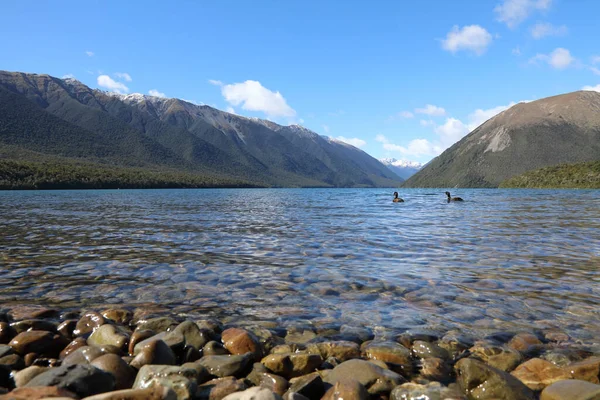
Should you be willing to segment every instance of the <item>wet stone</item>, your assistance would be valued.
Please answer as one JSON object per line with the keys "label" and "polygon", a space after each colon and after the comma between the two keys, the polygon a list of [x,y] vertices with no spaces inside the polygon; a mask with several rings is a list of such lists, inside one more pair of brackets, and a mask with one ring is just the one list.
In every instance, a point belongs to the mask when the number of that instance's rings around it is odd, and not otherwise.
{"label": "wet stone", "polygon": [[198,350],[202,349],[210,340],[210,336],[208,332],[202,330],[193,322],[188,320],[183,322],[176,327],[173,332],[180,334],[184,338],[186,346],[190,346]]}
{"label": "wet stone", "polygon": [[78,320],[72,319],[68,319],[59,324],[56,329],[60,334],[69,339],[71,339],[74,337],[73,332],[75,330]]}
{"label": "wet stone", "polygon": [[258,338],[253,333],[241,328],[229,328],[222,332],[222,341],[224,346],[231,354],[240,355],[248,353],[252,353],[257,361],[261,359],[263,352],[263,350]]}
{"label": "wet stone", "polygon": [[[322,378],[317,372],[295,378],[290,381],[290,387],[286,393],[298,393],[310,399],[320,399],[325,392],[325,387]],[[285,393],[283,397],[286,397]]]}
{"label": "wet stone", "polygon": [[175,365],[177,360],[175,355],[169,346],[163,340],[154,340],[144,345],[132,361],[130,365],[135,368],[138,369],[145,365],[152,364]]}
{"label": "wet stone", "polygon": [[130,310],[112,308],[102,311],[101,314],[104,318],[120,324],[127,325],[130,323],[133,317],[133,313]]}
{"label": "wet stone", "polygon": [[134,355],[135,347],[137,344],[155,335],[157,333],[152,330],[136,329],[132,334],[129,342],[128,351],[130,355]]}
{"label": "wet stone", "polygon": [[206,368],[211,375],[218,377],[234,376],[238,377],[242,377],[249,368],[253,359],[253,354],[248,354],[246,355],[229,355],[205,356],[195,362]]}
{"label": "wet stone", "polygon": [[12,321],[16,321],[28,319],[36,319],[53,318],[59,315],[58,310],[41,306],[15,306],[8,312],[8,316]]}
{"label": "wet stone", "polygon": [[0,365],[4,365],[12,370],[20,370],[26,367],[25,362],[23,358],[17,354],[11,354],[3,357],[0,357]]}
{"label": "wet stone", "polygon": [[110,392],[96,395],[84,398],[86,400],[177,400],[177,394],[170,388],[158,385],[154,385],[145,389],[128,389]]}
{"label": "wet stone", "polygon": [[10,326],[18,333],[24,332],[30,330],[37,330],[42,331],[57,332],[57,327],[56,323],[50,321],[39,319],[29,319],[27,320],[23,320],[16,322],[11,323]]}
{"label": "wet stone", "polygon": [[516,378],[505,372],[487,365],[480,361],[469,358],[459,360],[455,367],[457,376],[457,380],[459,384],[468,397],[481,400],[492,399],[519,400],[535,400],[534,392]]}
{"label": "wet stone", "polygon": [[288,390],[289,386],[289,382],[284,378],[278,375],[271,373],[263,371],[258,371],[254,369],[247,377],[248,381],[252,382],[255,386],[259,386],[264,387],[281,396]]}
{"label": "wet stone", "polygon": [[115,378],[115,389],[119,390],[131,388],[136,376],[136,371],[117,355],[113,354],[104,354],[94,359],[90,364],[101,370],[111,373]]}
{"label": "wet stone", "polygon": [[591,383],[599,384],[600,368],[600,357],[591,357],[581,361],[570,364],[563,368],[571,375],[572,379],[587,381]]}
{"label": "wet stone", "polygon": [[137,330],[151,330],[157,332],[163,332],[175,327],[178,325],[178,322],[172,318],[168,317],[155,317],[157,318],[144,319],[137,322]]}
{"label": "wet stone", "polygon": [[230,353],[225,349],[221,343],[214,341],[209,341],[203,348],[203,353],[205,356],[212,355],[225,355]]}
{"label": "wet stone", "polygon": [[509,372],[516,368],[523,360],[521,353],[517,351],[504,346],[499,346],[492,343],[484,342],[477,342],[470,350],[471,354],[475,357],[480,359],[490,366]]}
{"label": "wet stone", "polygon": [[446,360],[450,358],[448,351],[440,347],[433,343],[418,340],[413,342],[412,351],[416,358],[438,358]]}
{"label": "wet stone", "polygon": [[466,399],[463,394],[456,390],[454,390],[444,386],[438,382],[432,382],[425,385],[414,383],[405,383],[393,389],[390,395],[390,400],[424,399],[431,400],[444,400],[448,399],[455,400],[459,400]]}
{"label": "wet stone", "polygon": [[0,322],[0,344],[8,344],[17,334],[17,332],[6,322]]}
{"label": "wet stone", "polygon": [[247,388],[243,381],[230,376],[228,377],[218,378],[207,382],[199,386],[196,395],[196,400],[220,400],[233,393],[242,391]]}
{"label": "wet stone", "polygon": [[394,387],[406,382],[405,378],[394,372],[381,367],[365,360],[354,359],[342,363],[333,369],[325,379],[325,381],[331,384],[335,384],[339,381],[351,379],[356,380],[364,386],[371,395],[385,394],[390,392]]}
{"label": "wet stone", "polygon": [[543,344],[538,337],[530,333],[519,333],[512,338],[508,343],[508,347],[524,354],[530,354],[534,352],[539,352],[543,345]]}
{"label": "wet stone", "polygon": [[14,354],[13,348],[7,345],[0,345],[0,357],[3,357],[12,354]]}
{"label": "wet stone", "polygon": [[362,348],[364,357],[370,360],[376,360],[385,362],[390,368],[392,370],[405,376],[411,376],[414,372],[412,356],[410,350],[398,343],[389,341],[387,342],[372,342]]}
{"label": "wet stone", "polygon": [[32,379],[36,376],[44,372],[48,369],[47,367],[31,366],[17,372],[13,372],[13,379],[15,383],[15,387],[22,387],[26,384]]}
{"label": "wet stone", "polygon": [[596,400],[600,399],[600,385],[590,383],[590,382],[578,380],[564,380],[555,383],[549,386],[542,391],[540,398],[540,400]]}
{"label": "wet stone", "polygon": [[317,354],[297,353],[290,353],[288,354],[272,354],[265,357],[261,360],[261,363],[272,372],[278,375],[288,378],[296,377],[308,374],[312,372],[324,362],[321,356]]}
{"label": "wet stone", "polygon": [[76,338],[71,342],[61,351],[59,355],[60,359],[63,359],[76,350],[82,347],[87,346],[87,341],[83,338],[79,337],[81,338]]}
{"label": "wet stone", "polygon": [[567,371],[554,365],[548,361],[537,358],[533,358],[518,366],[518,367],[510,373],[531,389],[535,391],[539,391],[559,380],[571,379],[571,374]]}
{"label": "wet stone", "polygon": [[113,390],[115,386],[115,378],[110,374],[89,365],[69,365],[52,368],[38,375],[28,382],[24,387],[51,386],[55,386],[69,390],[81,397],[89,396]]}
{"label": "wet stone", "polygon": [[439,358],[435,358],[425,358],[420,361],[420,377],[427,380],[440,382],[444,384],[447,384],[453,381],[454,376],[452,368],[448,364],[445,360]]}
{"label": "wet stone", "polygon": [[16,352],[22,355],[29,353],[35,353],[54,357],[58,356],[59,352],[65,347],[68,342],[68,340],[57,334],[45,331],[37,331],[33,330],[20,333],[11,340],[9,344],[13,349]]}
{"label": "wet stone", "polygon": [[306,348],[307,352],[314,354],[319,354],[324,360],[330,357],[334,357],[342,362],[352,359],[360,357],[360,349],[359,345],[353,342],[345,341],[327,341],[329,342],[312,343],[308,344]]}
{"label": "wet stone", "polygon": [[263,387],[253,387],[242,391],[233,393],[226,396],[223,400],[282,400],[281,396],[275,393],[267,388]]}
{"label": "wet stone", "polygon": [[97,328],[105,324],[106,322],[104,318],[100,313],[94,312],[87,312],[79,319],[73,332],[73,336],[83,336],[93,332]]}
{"label": "wet stone", "polygon": [[156,385],[166,386],[172,389],[177,395],[178,400],[185,400],[192,399],[195,395],[197,388],[196,377],[197,379],[197,373],[195,369],[175,366],[153,365],[145,365],[139,371],[133,385],[133,389],[144,389]]}
{"label": "wet stone", "polygon": [[322,398],[322,400],[369,400],[369,394],[364,386],[357,381],[352,379],[348,380],[344,380],[336,382],[325,394]]}
{"label": "wet stone", "polygon": [[96,347],[88,346],[83,346],[70,353],[62,362],[62,366],[63,365],[88,364],[95,359],[103,355],[104,353],[102,350]]}
{"label": "wet stone", "polygon": [[78,399],[79,397],[74,393],[72,391],[54,386],[41,386],[39,387],[23,387],[13,390],[10,395],[0,396],[0,399],[15,400],[33,400],[54,398],[67,399]]}
{"label": "wet stone", "polygon": [[87,340],[87,342],[90,346],[101,347],[107,345],[111,345],[121,350],[125,350],[128,344],[129,339],[129,335],[124,332],[113,325],[105,324],[100,326],[94,330]]}

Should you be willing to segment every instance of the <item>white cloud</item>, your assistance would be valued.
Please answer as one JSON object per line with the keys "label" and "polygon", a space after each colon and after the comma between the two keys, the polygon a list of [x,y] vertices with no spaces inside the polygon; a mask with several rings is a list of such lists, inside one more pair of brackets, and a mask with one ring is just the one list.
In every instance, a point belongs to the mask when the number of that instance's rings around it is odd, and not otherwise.
{"label": "white cloud", "polygon": [[548,54],[538,54],[530,59],[529,62],[534,64],[539,61],[547,63],[554,68],[559,69],[564,69],[570,66],[575,60],[567,49],[562,48],[558,48]]}
{"label": "white cloud", "polygon": [[512,49],[512,54],[515,55],[519,56],[521,55],[521,51],[519,46],[515,47],[517,48]]}
{"label": "white cloud", "polygon": [[237,114],[234,108],[230,106],[229,105],[226,109],[226,112],[237,115]]}
{"label": "white cloud", "polygon": [[329,133],[330,131],[330,129],[328,125],[323,125],[323,129],[325,133]]}
{"label": "white cloud", "polygon": [[420,125],[426,127],[430,126],[434,126],[435,124],[436,123],[432,120],[422,120],[424,119],[420,120]]}
{"label": "white cloud", "polygon": [[446,114],[446,112],[444,108],[429,104],[428,104],[423,108],[419,108],[415,109],[415,113],[422,114],[424,114],[432,116],[442,116]]}
{"label": "white cloud", "polygon": [[503,2],[495,7],[494,11],[497,15],[497,20],[505,23],[510,28],[514,28],[529,17],[534,12],[540,10],[545,10],[549,8],[553,0],[503,0]]}
{"label": "white cloud", "polygon": [[85,54],[90,57],[92,57],[96,54],[94,52],[90,51],[86,51]]}
{"label": "white cloud", "polygon": [[339,136],[335,139],[351,145],[355,147],[360,148],[366,145],[366,141],[363,140],[358,138],[346,138],[342,136]]}
{"label": "white cloud", "polygon": [[585,86],[581,89],[584,90],[589,91],[593,91],[600,92],[600,84],[599,84],[595,86]]}
{"label": "white cloud", "polygon": [[127,81],[127,82],[131,82],[132,80],[131,76],[127,73],[117,72],[113,74],[116,78]]}
{"label": "white cloud", "polygon": [[492,35],[485,29],[478,25],[470,25],[459,28],[456,24],[447,35],[445,40],[442,40],[442,48],[453,53],[462,50],[471,51],[478,55],[483,54],[492,41]]}
{"label": "white cloud", "polygon": [[558,26],[554,26],[550,23],[538,23],[531,28],[531,34],[534,39],[540,39],[547,36],[563,36],[567,34],[568,30],[565,25]]}
{"label": "white cloud", "polygon": [[74,75],[70,73],[64,75],[63,74],[62,79],[76,79]]}
{"label": "white cloud", "polygon": [[234,106],[241,105],[244,110],[253,111],[259,111],[264,113],[270,117],[295,117],[296,111],[289,106],[280,92],[274,92],[264,87],[257,81],[248,80],[242,83],[227,84],[221,87],[222,94],[227,102]]}
{"label": "white cloud", "polygon": [[404,155],[417,156],[435,156],[441,152],[441,148],[437,145],[432,143],[426,139],[417,139],[411,140],[407,146],[403,146],[391,143],[384,135],[378,134],[375,140],[383,144],[383,148],[388,151],[398,152]]}
{"label": "white cloud", "polygon": [[414,114],[412,112],[408,111],[401,111],[398,115],[403,118],[413,118],[414,116]]}
{"label": "white cloud", "polygon": [[600,69],[599,69],[595,67],[589,67],[589,68],[594,74],[599,75],[600,75]]}
{"label": "white cloud", "polygon": [[218,80],[209,79],[208,82],[213,85],[217,86],[221,86],[223,85],[222,81]]}
{"label": "white cloud", "polygon": [[181,100],[182,100],[189,103],[199,106],[201,106],[205,105],[205,103],[196,101],[197,100],[193,100],[185,99],[181,98]]}
{"label": "white cloud", "polygon": [[114,81],[110,76],[106,75],[100,75],[97,79],[97,83],[99,86],[109,90],[110,91],[118,93],[129,93],[129,88],[121,82]]}
{"label": "white cloud", "polygon": [[148,92],[150,96],[158,97],[163,98],[165,98],[166,97],[165,93],[159,92],[159,91],[155,89],[152,89]]}
{"label": "white cloud", "polygon": [[592,64],[599,64],[600,62],[600,56],[592,56],[591,59]]}
{"label": "white cloud", "polygon": [[434,130],[440,137],[442,145],[447,147],[459,140],[464,136],[470,131],[468,126],[461,121],[455,118],[447,118],[444,124],[436,126]]}

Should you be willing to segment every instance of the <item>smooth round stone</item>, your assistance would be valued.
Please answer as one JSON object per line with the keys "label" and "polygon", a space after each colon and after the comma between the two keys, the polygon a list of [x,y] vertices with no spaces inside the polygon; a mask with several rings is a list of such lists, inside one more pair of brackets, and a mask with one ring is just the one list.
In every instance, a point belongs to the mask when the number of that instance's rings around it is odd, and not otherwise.
{"label": "smooth round stone", "polygon": [[101,312],[102,316],[107,319],[123,325],[128,325],[131,321],[133,317],[133,313],[131,311],[123,309],[111,308]]}
{"label": "smooth round stone", "polygon": [[247,355],[227,355],[205,356],[196,362],[207,369],[211,375],[219,377],[233,376],[240,377],[245,376],[245,372],[248,370],[253,359],[252,353]]}
{"label": "smooth round stone", "polygon": [[409,332],[406,332],[400,335],[395,339],[406,348],[412,348],[414,341],[434,342],[438,340],[440,336],[437,332],[429,331],[413,331]]}
{"label": "smooth round stone", "polygon": [[60,334],[69,339],[71,339],[74,337],[73,332],[75,330],[78,320],[74,319],[69,319],[64,321],[58,325],[57,330]]}
{"label": "smooth round stone", "polygon": [[202,319],[204,320],[200,320],[196,321],[196,325],[202,330],[206,330],[207,331],[213,336],[215,336],[223,331],[223,326],[221,322],[215,319]]}
{"label": "smooth round stone", "polygon": [[284,396],[285,399],[289,393],[298,393],[310,399],[320,399],[324,395],[325,391],[325,387],[322,378],[317,372],[291,379],[290,382],[290,386],[288,390]]}
{"label": "smooth round stone", "polygon": [[465,398],[460,392],[451,389],[442,385],[438,382],[432,382],[425,385],[414,383],[405,383],[393,389],[390,395],[390,400],[405,400],[409,399],[444,400],[448,399],[457,400]]}
{"label": "smooth round stone", "polygon": [[101,347],[107,345],[111,345],[116,347],[122,351],[126,349],[129,341],[129,335],[118,329],[115,325],[105,324],[100,326],[94,330],[87,340],[87,343],[92,346]]}
{"label": "smooth round stone", "polygon": [[566,379],[571,379],[571,373],[564,369],[558,367],[548,361],[537,358],[533,358],[518,366],[518,367],[510,373],[531,389],[535,391],[540,391],[555,382]]}
{"label": "smooth round stone", "polygon": [[5,322],[0,322],[0,344],[8,344],[17,334],[17,333],[14,328],[11,327],[9,323]]}
{"label": "smooth round stone", "polygon": [[491,343],[481,342],[477,342],[470,350],[471,353],[482,360],[487,364],[498,369],[509,372],[516,368],[523,360],[523,357],[520,352],[509,348]]}
{"label": "smooth round stone", "polygon": [[439,358],[430,357],[432,358],[427,358],[421,359],[420,364],[420,376],[425,379],[431,381],[435,381],[440,382],[446,384],[450,383],[453,379],[453,372],[451,367],[447,364],[446,360]]}
{"label": "smooth round stone", "polygon": [[371,395],[386,394],[390,392],[394,387],[406,382],[405,378],[398,374],[367,361],[358,359],[353,359],[342,363],[334,368],[324,380],[332,385],[342,380],[354,379],[364,386]]}
{"label": "smooth round stone", "polygon": [[317,334],[311,330],[305,330],[301,332],[293,332],[286,335],[284,339],[286,343],[301,344],[305,344],[317,337]]}
{"label": "smooth round stone", "polygon": [[350,380],[344,380],[336,382],[325,394],[322,398],[322,400],[366,400],[370,399],[369,394],[364,386],[357,381],[352,379]]}
{"label": "smooth round stone", "polygon": [[110,373],[114,376],[116,381],[115,388],[117,390],[127,389],[132,387],[137,372],[131,367],[116,354],[104,354],[94,359],[90,364],[106,372]]}
{"label": "smooth round stone", "polygon": [[29,353],[35,353],[52,357],[56,357],[67,344],[68,340],[61,336],[52,332],[32,330],[20,333],[11,340],[9,344],[13,349],[16,352],[22,355]]}
{"label": "smooth round stone", "polygon": [[543,344],[538,337],[530,333],[519,333],[512,338],[508,343],[508,347],[513,349],[522,353],[529,353],[533,351],[539,350]]}
{"label": "smooth round stone", "polygon": [[389,365],[391,369],[405,376],[411,376],[413,373],[413,361],[411,351],[398,343],[392,342],[372,342],[363,347],[363,355],[368,359],[382,361]]}
{"label": "smooth round stone", "polygon": [[5,398],[17,400],[34,399],[53,399],[57,400],[66,399],[78,399],[79,397],[74,393],[66,389],[53,386],[40,386],[38,387],[22,387],[14,390]]}
{"label": "smooth round stone", "polygon": [[80,338],[76,338],[71,342],[60,352],[59,357],[61,359],[63,359],[70,354],[79,348],[86,346],[87,346],[87,342],[84,338],[78,337]]}
{"label": "smooth round stone", "polygon": [[62,365],[89,364],[90,362],[104,354],[99,348],[90,346],[84,346],[79,348],[72,352],[63,359]]}
{"label": "smooth round stone", "polygon": [[15,306],[8,312],[8,316],[12,321],[16,321],[28,319],[36,319],[53,318],[58,316],[59,312],[55,309],[45,307],[41,306],[29,306],[23,305],[21,306]]}
{"label": "smooth round stone", "polygon": [[540,400],[596,400],[600,399],[600,385],[590,383],[586,381],[574,380],[564,380],[555,383],[549,386],[542,391],[540,398]]}
{"label": "smooth round stone", "polygon": [[24,387],[49,386],[55,386],[72,391],[81,397],[84,397],[113,390],[115,385],[115,380],[113,376],[92,366],[79,364],[80,365],[71,365],[52,368],[38,375],[28,382]]}
{"label": "smooth round stone", "polygon": [[469,398],[479,399],[483,400],[490,399],[536,400],[536,397],[533,391],[516,378],[505,372],[490,366],[478,360],[470,358],[464,358],[457,362],[455,366],[457,377],[457,381]]}
{"label": "smooth round stone", "polygon": [[30,366],[17,372],[13,372],[12,376],[15,383],[15,387],[19,388],[24,386],[32,379],[36,376],[44,372],[49,368],[46,367],[34,366]]}
{"label": "smooth round stone", "polygon": [[3,357],[14,353],[13,349],[10,346],[2,344],[1,346],[0,344],[0,357]]}
{"label": "smooth round stone", "polygon": [[168,330],[178,325],[178,322],[172,318],[168,317],[158,317],[156,318],[144,319],[137,322],[137,330],[152,330],[156,332],[163,332]]}
{"label": "smooth round stone", "polygon": [[306,348],[307,352],[314,354],[319,354],[324,360],[330,357],[334,357],[342,362],[352,359],[360,357],[360,346],[354,342],[344,341],[326,341],[328,342],[312,343],[308,344]]}
{"label": "smooth round stone", "polygon": [[159,385],[154,385],[146,389],[128,389],[109,392],[92,396],[86,397],[85,400],[177,400],[178,398],[176,393],[170,388]]}
{"label": "smooth round stone", "polygon": [[287,378],[291,378],[306,375],[312,372],[324,362],[321,356],[317,354],[299,353],[290,353],[288,354],[272,354],[265,357],[261,360],[261,363],[272,372]]}
{"label": "smooth round stone", "polygon": [[0,358],[0,365],[4,365],[12,370],[19,370],[24,369],[26,365],[24,359],[20,356],[17,354],[11,354]]}
{"label": "smooth round stone", "polygon": [[207,330],[201,330],[194,322],[187,320],[178,325],[173,331],[174,333],[179,334],[185,339],[185,345],[190,346],[198,350],[202,349],[210,340],[210,336],[211,336]]}
{"label": "smooth round stone", "polygon": [[[252,373],[248,375],[247,379],[255,385],[258,386],[264,387],[281,396],[288,390],[289,386],[289,382],[284,378],[278,375],[264,371],[258,371],[255,369],[253,369]],[[263,364],[256,363],[261,366]]]}
{"label": "smooth round stone", "polygon": [[57,324],[50,321],[39,319],[29,319],[27,320],[23,320],[16,322],[11,323],[10,326],[18,333],[24,332],[30,330],[37,330],[42,331],[57,332]]}
{"label": "smooth round stone", "polygon": [[205,356],[214,355],[226,355],[230,353],[225,349],[221,343],[214,341],[209,341],[203,348],[203,353]]}
{"label": "smooth round stone", "polygon": [[106,322],[104,318],[100,313],[94,312],[87,312],[79,319],[73,332],[73,336],[82,336],[93,332],[97,328],[105,324]]}
{"label": "smooth round stone", "polygon": [[185,346],[185,339],[180,333],[176,332],[161,332],[153,336],[138,343],[134,347],[134,356],[140,353],[141,349],[149,343],[157,341],[163,341],[176,355],[181,353]]}
{"label": "smooth round stone", "polygon": [[252,353],[257,361],[262,357],[263,350],[258,338],[251,332],[247,330],[239,328],[229,328],[222,332],[222,341],[224,346],[231,354],[238,355],[242,355],[248,353]]}
{"label": "smooth round stone", "polygon": [[413,342],[412,351],[415,357],[422,358],[436,358],[445,359],[445,360],[450,358],[448,351],[440,347],[435,344],[428,342],[418,340]]}
{"label": "smooth round stone", "polygon": [[239,380],[231,376],[214,379],[199,386],[196,395],[196,400],[221,400],[227,396],[227,395],[247,389],[245,383],[240,378]]}
{"label": "smooth round stone", "polygon": [[130,365],[139,370],[142,366],[152,364],[171,365],[175,365],[177,360],[175,355],[169,346],[163,340],[154,340],[141,347],[139,352],[132,361]]}
{"label": "smooth round stone", "polygon": [[135,347],[137,344],[155,335],[156,333],[155,331],[151,330],[143,330],[145,329],[137,330],[132,333],[132,334],[130,338],[128,349],[128,351],[130,355],[134,355]]}
{"label": "smooth round stone", "polygon": [[600,357],[591,357],[584,360],[578,362],[572,363],[563,368],[569,372],[573,379],[582,380],[587,381],[591,383],[598,384],[600,383],[599,379],[600,375]]}
{"label": "smooth round stone", "polygon": [[253,387],[243,391],[230,394],[223,398],[223,400],[283,400],[280,395],[277,394],[267,388],[263,387]]}

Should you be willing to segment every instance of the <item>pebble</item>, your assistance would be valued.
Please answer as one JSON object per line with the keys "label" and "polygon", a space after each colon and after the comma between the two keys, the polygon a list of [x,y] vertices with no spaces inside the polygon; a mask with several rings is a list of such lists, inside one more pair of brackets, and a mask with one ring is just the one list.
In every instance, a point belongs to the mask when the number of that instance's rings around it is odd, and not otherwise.
{"label": "pebble", "polygon": [[89,396],[113,390],[115,386],[115,379],[111,374],[89,365],[76,364],[51,368],[44,372],[36,376],[27,383],[24,388],[44,386],[56,386],[71,391],[81,397]]}

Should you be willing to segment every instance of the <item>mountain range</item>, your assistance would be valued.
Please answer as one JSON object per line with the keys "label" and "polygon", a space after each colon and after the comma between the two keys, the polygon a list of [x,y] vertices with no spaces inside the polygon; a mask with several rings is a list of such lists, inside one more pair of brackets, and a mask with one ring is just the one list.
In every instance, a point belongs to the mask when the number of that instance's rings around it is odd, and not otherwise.
{"label": "mountain range", "polygon": [[394,158],[384,158],[379,160],[381,163],[385,165],[391,170],[404,180],[408,179],[422,168],[424,164],[414,161],[398,160]]}
{"label": "mountain range", "polygon": [[403,180],[376,159],[349,144],[326,137],[298,125],[283,126],[270,121],[234,115],[205,105],[201,106],[179,99],[148,96],[139,94],[123,95],[92,89],[74,79],[61,79],[47,75],[0,71],[0,158],[33,161],[41,159],[60,162],[76,160],[100,165],[163,171],[176,171],[268,187],[385,187],[396,186]]}
{"label": "mountain range", "polygon": [[418,172],[404,182],[403,187],[498,187],[503,181],[526,172],[559,164],[588,162],[600,160],[600,93],[592,91],[579,91],[541,99],[527,103],[520,103],[491,118],[431,161]]}

